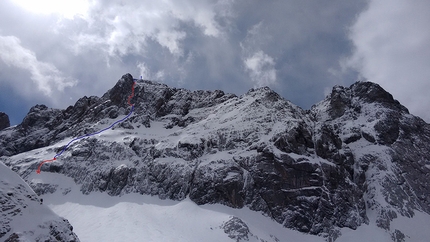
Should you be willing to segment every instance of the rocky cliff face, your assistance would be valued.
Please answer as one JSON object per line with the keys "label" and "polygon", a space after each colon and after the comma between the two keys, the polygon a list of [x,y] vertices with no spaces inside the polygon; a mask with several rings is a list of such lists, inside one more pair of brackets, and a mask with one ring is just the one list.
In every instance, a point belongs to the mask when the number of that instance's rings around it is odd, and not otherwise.
{"label": "rocky cliff face", "polygon": [[0,112],[0,130],[2,130],[9,127],[10,125],[10,123],[8,115],[6,113]]}
{"label": "rocky cliff face", "polygon": [[[356,187],[357,198],[361,197],[360,201],[365,203],[367,211],[375,211],[370,213],[378,226],[390,231],[390,222],[399,216],[414,217],[414,211],[423,211],[430,214],[430,184],[428,180],[430,172],[430,156],[428,144],[430,136],[430,126],[421,119],[409,114],[408,110],[378,85],[368,82],[361,82],[353,85],[349,88],[335,87],[332,92],[330,97],[313,107],[311,111],[312,115],[316,121],[316,132],[321,138],[317,139],[317,155],[326,159],[345,169],[349,178]],[[402,234],[398,230],[393,234]]]}
{"label": "rocky cliff face", "polygon": [[[42,171],[58,173],[73,178],[85,195],[94,191],[102,191],[114,196],[130,193],[152,194],[164,199],[182,200],[188,196],[197,204],[219,203],[237,208],[248,207],[256,211],[261,211],[286,227],[309,233],[325,236],[330,240],[339,237],[341,227],[355,229],[364,224],[375,223],[400,241],[406,235],[389,225],[398,216],[413,217],[415,211],[430,213],[430,185],[428,181],[430,170],[430,125],[412,115],[388,93],[375,83],[359,82],[348,88],[336,86],[327,98],[306,111],[284,99],[268,88],[253,89],[240,97],[220,91],[191,91],[173,88],[154,82],[137,80],[134,97],[135,111],[129,119],[115,128],[97,136],[78,141],[54,162],[43,166]],[[65,110],[58,110],[39,105],[33,107],[20,125],[0,131],[1,153],[5,163],[26,179],[38,194],[56,191],[54,184],[45,184],[29,179],[40,161],[52,158],[72,138],[102,129],[129,113],[130,108],[127,102],[134,79],[127,73],[114,87],[101,97],[84,97]],[[18,155],[27,151],[27,156]]]}

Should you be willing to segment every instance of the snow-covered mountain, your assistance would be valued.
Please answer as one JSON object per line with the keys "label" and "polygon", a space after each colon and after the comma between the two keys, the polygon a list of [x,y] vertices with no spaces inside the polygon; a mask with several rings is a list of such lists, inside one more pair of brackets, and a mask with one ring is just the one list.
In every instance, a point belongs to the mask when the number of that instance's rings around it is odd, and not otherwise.
{"label": "snow-covered mountain", "polygon": [[[147,235],[159,229],[171,231],[172,239],[180,235],[185,236],[176,241],[201,241],[202,230],[208,229],[206,241],[237,240],[290,241],[293,237],[302,241],[341,240],[376,241],[424,241],[430,237],[430,231],[421,228],[430,222],[430,147],[430,126],[421,119],[412,115],[388,93],[375,83],[359,82],[348,88],[336,86],[328,97],[308,110],[304,110],[281,97],[269,88],[252,89],[240,97],[220,91],[188,91],[149,81],[137,80],[127,73],[103,97],[84,97],[63,111],[36,104],[20,124],[0,131],[0,155],[3,162],[22,177],[45,201],[54,211],[70,220],[81,238],[78,227],[91,217],[76,216],[77,212],[91,214],[90,205],[128,223],[127,217],[116,215],[114,207],[127,214],[124,206],[138,207],[145,212],[134,222],[140,226],[149,212],[158,223],[176,227],[182,223],[158,218],[164,214],[178,220],[185,219],[193,213],[201,214],[206,219],[189,218],[189,227],[202,228],[194,235],[186,236],[181,231],[172,232],[172,227],[150,225]],[[55,161],[44,164],[40,176],[35,171],[42,160],[53,159],[73,138],[102,130],[130,113],[129,99],[133,86],[134,92],[130,101],[134,106],[132,115],[127,120],[104,132],[72,143]],[[174,200],[166,206],[163,202],[152,202],[156,198]],[[163,240],[168,241],[170,237],[154,236],[147,241]],[[178,210],[169,210],[165,207],[182,207]],[[259,225],[266,218],[273,219]],[[163,212],[153,213],[152,209]]]}

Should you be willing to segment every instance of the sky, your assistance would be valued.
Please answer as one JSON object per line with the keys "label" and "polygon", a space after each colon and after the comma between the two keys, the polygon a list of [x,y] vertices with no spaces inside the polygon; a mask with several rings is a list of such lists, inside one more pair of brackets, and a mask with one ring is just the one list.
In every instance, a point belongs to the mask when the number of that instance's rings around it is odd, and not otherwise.
{"label": "sky", "polygon": [[334,85],[348,86],[359,80],[368,80],[379,84],[416,115],[430,123],[430,70],[428,66],[430,62],[430,2],[426,0],[368,0],[346,1],[340,0],[322,1],[268,0],[185,0],[181,1],[123,0],[104,1],[100,0],[1,0],[0,7],[0,111],[8,113],[12,125],[19,124],[32,106],[42,104],[55,108],[65,108],[84,96],[100,96],[113,86],[123,74],[129,73],[136,77],[161,82],[173,87],[195,90],[219,90],[240,95],[255,87],[268,86],[285,98],[305,109],[324,99]]}

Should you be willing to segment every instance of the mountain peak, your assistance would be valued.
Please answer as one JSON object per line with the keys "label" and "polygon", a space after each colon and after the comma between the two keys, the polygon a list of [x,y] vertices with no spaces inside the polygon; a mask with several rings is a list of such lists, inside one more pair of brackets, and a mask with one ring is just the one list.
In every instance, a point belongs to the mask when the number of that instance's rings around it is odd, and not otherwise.
{"label": "mountain peak", "polygon": [[385,90],[378,84],[370,82],[364,82],[360,81],[353,84],[349,87],[345,87],[338,85],[334,86],[330,95],[326,97],[326,99],[315,105],[311,108],[318,114],[320,109],[325,111],[321,112],[329,115],[324,119],[334,119],[342,117],[346,112],[359,114],[360,110],[363,105],[372,105],[387,109],[399,114],[409,114],[408,109],[395,100],[392,95]]}
{"label": "mountain peak", "polygon": [[112,103],[112,104],[123,107],[126,107],[127,103],[127,98],[130,94],[132,86],[134,82],[133,76],[131,74],[127,73],[128,74],[123,75],[113,88],[108,91],[103,97],[105,97],[109,99]]}
{"label": "mountain peak", "polygon": [[2,130],[6,128],[10,127],[10,122],[9,117],[6,113],[0,112],[0,130]]}
{"label": "mountain peak", "polygon": [[375,83],[366,81],[360,81],[362,82],[357,82],[350,86],[351,92],[352,90],[353,95],[364,101],[368,103],[379,103],[388,108],[407,113],[409,113],[406,107],[402,105],[396,100],[393,97],[393,96],[379,85]]}

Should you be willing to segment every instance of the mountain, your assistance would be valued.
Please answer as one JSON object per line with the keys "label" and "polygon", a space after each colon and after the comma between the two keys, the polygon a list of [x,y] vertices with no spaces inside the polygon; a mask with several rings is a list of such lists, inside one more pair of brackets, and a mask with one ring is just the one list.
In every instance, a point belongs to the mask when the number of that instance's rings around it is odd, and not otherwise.
{"label": "mountain", "polygon": [[[351,234],[370,230],[382,238],[397,241],[415,241],[430,235],[425,229],[419,230],[419,224],[430,222],[430,147],[430,126],[420,118],[409,114],[408,110],[378,85],[370,82],[358,82],[349,87],[336,86],[325,99],[308,110],[304,110],[281,97],[268,87],[253,89],[241,96],[218,91],[192,91],[174,88],[155,82],[134,79],[127,73],[102,97],[84,97],[65,110],[52,109],[42,105],[33,106],[21,124],[0,131],[0,155],[3,162],[28,182],[35,192],[46,199],[53,195],[64,196],[76,190],[88,196],[100,193],[123,197],[133,194],[151,195],[176,201],[191,201],[198,205],[219,204],[234,208],[249,209],[269,217],[286,228],[308,234],[321,236],[327,240],[345,240]],[[246,230],[247,222],[236,216],[224,224],[234,224],[232,235],[241,230],[243,236],[232,238],[238,241],[252,237],[253,232]],[[130,118],[103,132],[68,144],[75,138],[103,130],[130,114]],[[43,164],[41,175],[34,173],[41,161],[58,157],[55,161]],[[269,235],[267,241],[285,241],[275,236]]]}
{"label": "mountain", "polygon": [[61,218],[49,209],[43,202],[21,178],[2,163],[0,161],[0,203],[1,207],[0,218],[0,241],[57,241],[78,242],[79,240],[73,232],[73,228],[66,219]]}
{"label": "mountain", "polygon": [[0,112],[0,130],[2,130],[9,127],[10,125],[10,121],[8,115],[2,112]]}

